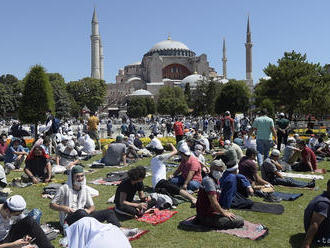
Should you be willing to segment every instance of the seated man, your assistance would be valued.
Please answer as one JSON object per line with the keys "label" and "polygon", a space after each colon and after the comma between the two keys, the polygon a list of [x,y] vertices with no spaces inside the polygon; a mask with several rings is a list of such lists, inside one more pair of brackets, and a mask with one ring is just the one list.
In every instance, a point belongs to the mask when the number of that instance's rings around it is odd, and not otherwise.
{"label": "seated man", "polygon": [[156,137],[155,136],[154,134],[151,134],[149,137],[151,141],[150,143],[146,145],[146,148],[151,151],[153,152],[156,149],[160,149],[158,148],[162,147],[161,141]]}
{"label": "seated man", "polygon": [[164,149],[159,150],[155,150],[156,156],[152,158],[151,162],[152,178],[152,185],[155,191],[162,194],[172,195],[180,195],[186,198],[191,201],[192,204],[196,204],[196,198],[194,197],[185,190],[181,189],[176,185],[166,180],[166,165],[163,163],[166,161],[177,154],[177,151],[175,147],[171,144],[168,145],[171,147],[171,152],[169,153],[164,154]]}
{"label": "seated man", "polygon": [[119,136],[116,137],[116,142],[114,142],[109,145],[105,155],[101,160],[101,162],[105,164],[107,166],[116,166],[120,165],[121,161],[125,167],[127,165],[126,160],[126,152],[127,152],[125,144],[122,143],[123,139],[123,137],[119,135]]}
{"label": "seated man", "polygon": [[81,146],[79,151],[80,153],[83,152],[87,154],[87,155],[91,155],[91,154],[95,153],[95,143],[93,139],[92,140],[88,134],[85,134],[78,139],[78,144]]}
{"label": "seated man", "polygon": [[315,180],[312,180],[312,181],[308,183],[303,181],[298,181],[288,177],[283,177],[280,172],[282,170],[282,166],[278,162],[280,154],[280,151],[276,149],[272,149],[271,156],[265,160],[261,167],[261,173],[262,177],[264,180],[269,182],[274,185],[280,185],[292,187],[303,187],[314,188],[315,186]]}
{"label": "seated man", "polygon": [[170,182],[180,187],[185,190],[189,190],[194,191],[198,190],[201,184],[202,179],[201,172],[201,165],[198,159],[194,156],[192,154],[187,144],[183,143],[179,148],[179,154],[181,157],[181,162],[177,170],[173,173],[173,177],[170,180]]}
{"label": "seated man", "polygon": [[[146,169],[141,166],[128,170],[128,178],[122,181],[117,188],[114,201],[116,205],[115,210],[117,213],[128,215],[132,217],[138,216],[142,216],[145,211],[155,205],[153,201],[152,201],[150,197],[146,197],[143,191],[144,186],[143,181],[146,175]],[[132,201],[137,191],[141,202],[137,203]]]}
{"label": "seated man", "polygon": [[318,140],[319,144],[315,146],[315,154],[321,157],[319,158],[321,159],[325,157],[330,157],[329,141],[328,143],[324,142],[324,140],[321,136]]}
{"label": "seated man", "polygon": [[13,137],[9,146],[6,151],[5,158],[4,156],[5,167],[5,171],[7,175],[10,171],[11,170],[15,169],[19,169],[24,160],[26,155],[28,155],[28,154],[24,149],[24,148],[20,143],[20,139]]}
{"label": "seated man", "polygon": [[142,149],[143,149],[143,144],[141,140],[140,141],[140,137],[141,135],[137,133],[136,135],[135,133],[135,138],[133,142],[133,143],[137,148]]}
{"label": "seated man", "polygon": [[214,153],[213,156],[214,157],[218,159],[220,158],[227,166],[228,163],[231,167],[232,166],[238,163],[239,161],[237,157],[237,153],[233,146],[231,144],[230,140],[226,140],[224,143],[224,149]]}
{"label": "seated man", "polygon": [[52,170],[50,162],[48,160],[49,156],[45,153],[44,149],[40,146],[35,146],[31,151],[28,156],[25,162],[25,166],[24,171],[26,173],[28,182],[29,181],[31,181],[35,184],[39,184],[37,183],[42,182],[48,183],[51,179],[52,174]]}
{"label": "seated man", "polygon": [[310,202],[305,210],[304,215],[304,225],[306,233],[306,236],[302,247],[306,248],[310,248],[313,241],[319,246],[326,246],[330,245],[330,180],[328,180],[327,185],[327,191],[323,192],[321,195],[317,196]]}
{"label": "seated man", "polygon": [[244,175],[238,174],[238,164],[234,165],[227,165],[227,168],[223,174],[220,180],[220,184],[221,192],[219,202],[222,207],[226,209],[233,208],[248,208],[252,205],[251,201],[247,199],[249,195],[253,195],[254,192],[250,183]]}
{"label": "seated man", "polygon": [[66,223],[70,225],[82,218],[87,216],[92,217],[96,219],[101,222],[107,221],[107,222],[115,225],[120,226],[119,222],[113,211],[108,209],[104,210],[95,211],[95,207],[90,193],[86,185],[86,181],[82,166],[76,165],[69,172],[68,179],[67,183],[61,186],[53,199],[50,204],[50,208],[60,212],[60,223],[62,226]]}
{"label": "seated man", "polygon": [[79,158],[78,157],[78,153],[75,149],[75,144],[73,140],[69,140],[66,145],[67,146],[62,146],[58,151],[56,159],[56,163],[55,170],[53,167],[54,172],[57,172],[57,168],[56,167],[62,166],[64,170],[69,170],[74,166],[80,162]]}
{"label": "seated man", "polygon": [[294,138],[293,137],[289,137],[287,141],[287,145],[285,147],[283,157],[280,162],[280,163],[282,166],[283,170],[288,171],[292,170],[292,167],[296,162],[301,155],[301,151],[300,149],[296,147],[296,142]]}
{"label": "seated man", "polygon": [[[26,207],[26,203],[23,197],[19,195],[14,195],[6,200],[3,204],[0,204],[0,230],[1,228],[0,237],[0,247],[20,247],[29,248],[36,247],[31,245],[32,242],[38,245],[38,247],[49,248],[54,248],[48,240],[45,234],[38,223],[30,216],[25,216],[23,213]],[[33,238],[36,241],[32,241]]]}
{"label": "seated man", "polygon": [[298,146],[300,150],[301,148],[301,162],[293,166],[292,167],[293,170],[298,171],[311,171],[313,174],[317,167],[317,163],[315,153],[307,146],[305,141],[301,140],[298,142]]}
{"label": "seated man", "polygon": [[196,220],[201,224],[208,227],[222,229],[227,229],[238,228],[244,225],[244,220],[240,217],[235,215],[229,211],[222,208],[218,202],[220,194],[219,180],[221,177],[222,173],[226,168],[225,164],[221,160],[217,160],[217,162],[214,161],[211,165],[210,170],[210,174],[204,177],[202,181],[202,185],[198,193],[198,196],[196,206],[197,213]]}
{"label": "seated man", "polygon": [[261,178],[257,172],[257,166],[256,161],[257,151],[254,149],[248,148],[246,151],[246,156],[245,156],[240,160],[239,165],[239,173],[245,176],[249,181],[252,187],[256,190],[260,189],[260,186],[264,186],[266,185],[270,187],[272,187],[272,185],[268,182]]}

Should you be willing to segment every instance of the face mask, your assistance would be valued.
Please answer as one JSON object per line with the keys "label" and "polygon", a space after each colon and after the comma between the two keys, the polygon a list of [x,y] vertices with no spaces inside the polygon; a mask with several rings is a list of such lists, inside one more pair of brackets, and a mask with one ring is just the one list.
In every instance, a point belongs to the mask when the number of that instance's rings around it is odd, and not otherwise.
{"label": "face mask", "polygon": [[212,170],[212,175],[214,178],[215,179],[218,181],[222,176],[222,172],[215,170],[213,172]]}
{"label": "face mask", "polygon": [[195,150],[195,151],[196,156],[200,156],[198,155],[202,154],[202,152],[198,150]]}

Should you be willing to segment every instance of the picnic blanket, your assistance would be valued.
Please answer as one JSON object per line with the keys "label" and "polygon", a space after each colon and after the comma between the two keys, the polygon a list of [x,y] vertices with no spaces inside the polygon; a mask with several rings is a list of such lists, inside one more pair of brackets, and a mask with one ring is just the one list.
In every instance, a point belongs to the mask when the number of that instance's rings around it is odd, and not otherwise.
{"label": "picnic blanket", "polygon": [[282,200],[289,201],[293,201],[297,199],[303,195],[302,193],[287,193],[279,192],[275,192],[273,193],[272,194],[272,195],[278,198],[281,198]]}
{"label": "picnic blanket", "polygon": [[178,227],[181,229],[191,231],[212,231],[220,233],[224,233],[242,238],[247,238],[253,240],[257,240],[261,239],[267,235],[268,233],[268,228],[264,226],[261,224],[257,224],[249,222],[244,220],[244,226],[240,228],[222,230],[214,228],[209,228],[199,224],[194,220],[196,216],[192,216],[183,221],[180,222]]}
{"label": "picnic blanket", "polygon": [[124,232],[125,236],[130,240],[128,241],[132,241],[138,239],[143,235],[149,232],[149,230],[144,230],[137,228],[132,228],[120,227],[120,229]]}
{"label": "picnic blanket", "polygon": [[324,179],[324,176],[320,175],[306,174],[290,173],[284,172],[280,172],[282,176],[287,177],[295,178],[308,179]]}
{"label": "picnic blanket", "polygon": [[284,206],[279,204],[269,204],[261,202],[253,202],[252,206],[249,208],[239,208],[239,210],[246,211],[258,212],[276,214],[282,214],[284,211]]}
{"label": "picnic blanket", "polygon": [[164,222],[171,218],[171,217],[177,213],[178,213],[177,211],[165,210],[153,209],[151,209],[145,213],[144,214],[142,217],[137,218],[138,221],[149,223],[153,225],[156,225]]}

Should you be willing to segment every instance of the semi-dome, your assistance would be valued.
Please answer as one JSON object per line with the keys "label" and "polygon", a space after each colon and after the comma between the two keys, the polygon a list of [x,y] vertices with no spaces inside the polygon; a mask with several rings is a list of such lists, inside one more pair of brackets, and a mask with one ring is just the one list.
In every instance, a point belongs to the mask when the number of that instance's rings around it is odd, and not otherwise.
{"label": "semi-dome", "polygon": [[169,38],[170,39],[164,40],[155,44],[150,50],[150,52],[162,50],[176,49],[181,50],[190,50],[185,44],[179,41],[175,41]]}
{"label": "semi-dome", "polygon": [[205,78],[201,75],[196,73],[191,75],[190,75],[186,77],[182,80],[181,85],[183,87],[185,87],[186,84],[189,83],[189,86],[193,88],[196,88],[198,82],[203,80]]}
{"label": "semi-dome", "polygon": [[128,79],[126,83],[129,83],[133,81],[141,81],[143,80],[139,77],[132,77]]}
{"label": "semi-dome", "polygon": [[140,89],[135,91],[131,94],[129,95],[131,96],[153,96],[151,92],[146,90]]}

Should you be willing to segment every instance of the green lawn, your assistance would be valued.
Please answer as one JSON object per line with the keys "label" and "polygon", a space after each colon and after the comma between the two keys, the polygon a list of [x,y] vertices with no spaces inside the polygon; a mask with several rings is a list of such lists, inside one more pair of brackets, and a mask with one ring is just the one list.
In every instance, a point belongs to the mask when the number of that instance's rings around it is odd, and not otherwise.
{"label": "green lawn", "polygon": [[[172,218],[166,222],[155,226],[132,220],[121,222],[124,227],[137,227],[151,231],[139,239],[132,242],[132,246],[138,248],[155,247],[160,248],[179,247],[181,248],[204,247],[299,247],[304,237],[303,220],[303,213],[306,206],[311,199],[322,192],[326,187],[327,180],[330,179],[330,173],[327,173],[324,180],[317,180],[318,191],[293,189],[281,187],[277,187],[278,191],[298,193],[301,192],[305,195],[293,202],[281,202],[285,207],[285,212],[281,215],[275,215],[241,211],[232,211],[236,214],[252,222],[261,223],[269,228],[269,234],[263,239],[259,241],[254,241],[238,238],[225,234],[221,234],[213,232],[190,232],[181,230],[177,228],[180,221],[195,214],[195,209],[190,209],[190,203],[181,204],[177,209],[178,213]],[[23,189],[17,188],[12,188],[14,194],[20,194],[26,199],[29,209],[35,208],[39,208],[43,211],[42,222],[58,222],[58,212],[49,209],[49,199],[42,199],[41,196],[43,185],[35,185]],[[107,199],[115,193],[116,186],[104,186],[90,185],[100,191],[100,196],[93,199],[97,209],[104,209],[110,206],[106,203]],[[114,168],[106,168],[102,169],[98,169],[95,173],[87,175],[87,181],[105,176],[107,172],[112,171],[121,170]],[[21,173],[15,172],[11,172],[7,179],[10,181],[15,177],[19,177]],[[133,165],[149,165],[150,159],[144,159]],[[330,162],[321,162],[318,167],[329,169]],[[145,178],[145,185],[151,186],[151,177]],[[56,179],[61,180],[65,180],[67,176],[61,175],[56,175]],[[59,247],[58,239],[53,242],[56,247]],[[98,155],[91,160],[99,159]],[[253,199],[260,200],[258,197]],[[86,162],[91,164],[91,161]]]}

